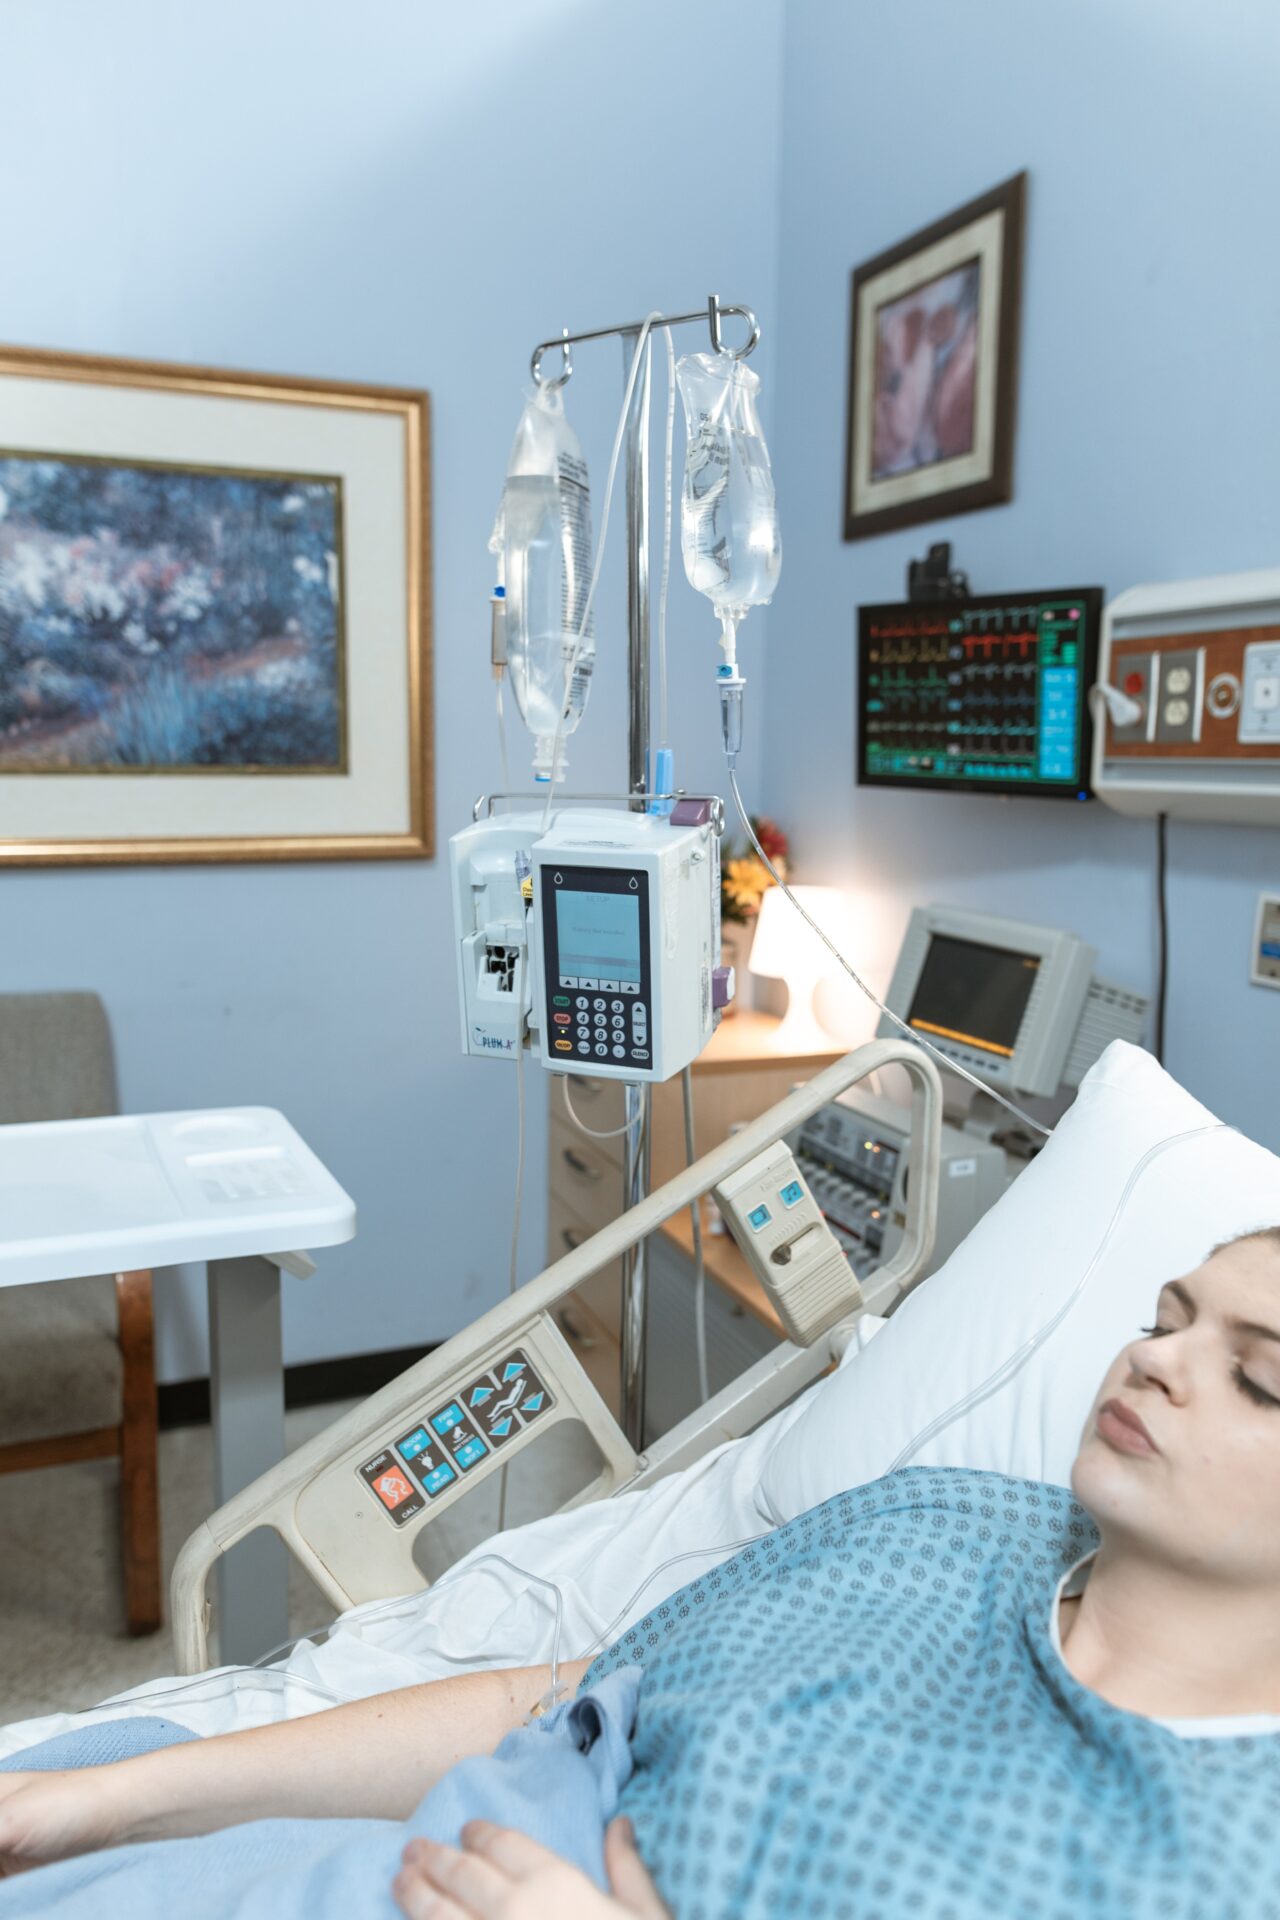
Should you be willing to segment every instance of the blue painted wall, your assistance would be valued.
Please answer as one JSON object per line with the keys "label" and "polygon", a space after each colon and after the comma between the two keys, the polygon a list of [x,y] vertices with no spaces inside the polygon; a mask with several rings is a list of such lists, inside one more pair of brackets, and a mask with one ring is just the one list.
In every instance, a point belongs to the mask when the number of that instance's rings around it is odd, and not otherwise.
{"label": "blue painted wall", "polygon": [[[1121,819],[1098,805],[859,792],[853,782],[854,608],[901,595],[907,558],[948,536],[977,590],[1100,582],[1112,593],[1132,584],[1276,564],[1280,557],[1280,367],[1280,253],[1273,244],[1280,177],[1280,16],[1267,0],[1207,8],[1181,0],[1081,0],[1055,8],[996,0],[905,0],[883,7],[791,0],[787,12],[780,212],[778,370],[773,448],[782,512],[786,564],[769,620],[764,778],[750,782],[795,835],[798,871],[855,889],[864,923],[863,958],[882,989],[911,904],[940,899],[1072,927],[1095,944],[1108,977],[1151,989],[1154,823]],[[850,268],[1024,167],[1030,172],[1015,497],[1010,505],[851,545],[840,539]],[[1167,1058],[1173,1072],[1221,1114],[1280,1148],[1280,995],[1247,984],[1247,957],[1258,891],[1280,886],[1280,834],[1173,823],[1170,830],[1171,967]]]}
{"label": "blue painted wall", "polygon": [[[657,0],[638,12],[596,0],[473,0],[471,5],[224,0],[217,13],[138,0],[99,10],[74,0],[14,0],[5,10],[3,337],[16,343],[424,386],[433,392],[438,805],[441,843],[498,774],[487,663],[488,532],[532,341],[557,330],[700,301],[709,289],[757,304],[768,330],[759,358],[784,521],[785,569],[776,606],[743,631],[752,706],[745,784],[793,829],[802,875],[855,885],[864,907],[864,958],[883,981],[910,903],[943,896],[1076,926],[1117,979],[1150,982],[1152,829],[1093,809],[857,794],[852,781],[852,608],[898,591],[907,555],[949,533],[980,588],[1094,577],[1109,586],[1263,564],[1276,558],[1280,261],[1271,242],[1280,145],[1273,98],[1280,43],[1268,0],[1200,11],[1181,0],[1077,0],[1069,7],[902,0],[893,8],[804,0],[698,0]],[[287,1355],[295,1361],[440,1337],[493,1301],[505,1283],[515,1092],[505,1071],[458,1058],[445,863],[10,873],[0,877],[0,988],[97,986],[109,1002],[128,1107],[263,1101],[287,1112],[360,1202],[360,1238],[287,1295]],[[1006,508],[853,547],[839,540],[848,268],[1024,165],[1032,171],[1015,503]],[[1274,834],[1174,826],[1171,1064],[1195,1090],[1275,1146],[1280,997],[1245,985],[1245,951],[1257,889],[1280,882]],[[710,619],[676,569],[672,595],[673,711],[689,784],[718,778]],[[624,736],[622,582],[617,545],[604,582],[596,690],[572,770],[585,786],[615,780]],[[619,349],[583,350],[569,401],[600,490],[621,383]],[[162,1372],[171,1379],[200,1372],[204,1353],[201,1291],[191,1275],[162,1293]],[[534,1081],[523,1273],[535,1270],[544,1240],[542,1093]]]}
{"label": "blue painted wall", "polygon": [[[216,11],[134,0],[103,10],[71,0],[16,0],[4,14],[5,137],[0,150],[0,196],[6,208],[0,334],[12,343],[428,387],[433,395],[438,814],[441,849],[479,791],[501,785],[487,659],[490,528],[534,341],[553,332],[701,304],[710,290],[769,309],[773,302],[781,9],[777,0],[701,0],[699,37],[715,49],[714,84],[740,129],[724,147],[738,190],[716,187],[720,140],[691,120],[681,59],[689,9],[670,0],[637,11],[588,0],[471,0],[466,7],[381,0],[222,0]],[[106,997],[117,1037],[124,1103],[135,1110],[235,1102],[271,1103],[289,1115],[359,1202],[360,1237],[287,1292],[287,1357],[295,1361],[440,1338],[493,1302],[506,1284],[514,1139],[514,1075],[459,1058],[444,852],[434,863],[14,872],[0,876],[0,989],[94,986]],[[587,732],[570,752],[574,778],[594,788],[625,772],[625,637],[619,512],[598,617],[600,661]],[[690,785],[716,770],[714,700],[695,698],[715,648],[710,623],[680,578],[672,595],[673,708],[679,713]],[[621,348],[581,349],[569,401],[600,492],[622,383]],[[205,1352],[202,1291],[192,1274],[161,1292],[161,1369],[168,1379],[200,1373]],[[523,1274],[537,1271],[545,1235],[542,1087],[533,1077]],[[512,726],[512,769],[530,770],[522,728]],[[755,173],[739,172],[744,139]]]}

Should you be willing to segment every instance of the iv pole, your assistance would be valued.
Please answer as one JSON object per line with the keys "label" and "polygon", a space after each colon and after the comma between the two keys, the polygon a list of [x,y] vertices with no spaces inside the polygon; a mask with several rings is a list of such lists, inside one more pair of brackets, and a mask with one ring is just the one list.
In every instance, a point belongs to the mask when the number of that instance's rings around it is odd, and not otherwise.
{"label": "iv pole", "polygon": [[[650,748],[649,450],[651,354],[647,354],[633,393],[626,445],[626,513],[628,560],[628,792],[633,795],[646,791]],[[647,1241],[641,1240],[623,1255],[621,1281],[621,1363],[620,1424],[632,1448],[642,1452],[647,1360]],[[652,1099],[650,1083],[626,1083],[624,1090],[624,1132],[623,1211],[646,1199],[650,1186]],[[638,329],[623,334],[624,380],[639,339]]]}
{"label": "iv pole", "polygon": [[[633,808],[641,808],[647,788],[650,746],[649,479],[650,363],[647,355],[634,386],[625,444],[628,569],[628,791]],[[642,1241],[623,1255],[621,1317],[621,1427],[635,1451],[642,1452],[647,1356],[646,1323],[647,1293],[646,1242]],[[627,1210],[648,1196],[650,1182],[652,1090],[650,1083],[625,1084],[623,1206]],[[757,345],[761,332],[751,309],[740,306],[723,306],[713,293],[705,310],[655,318],[652,329],[707,321],[713,350],[744,359]],[[572,375],[571,346],[577,342],[621,336],[626,380],[644,323],[638,322],[571,334],[540,343],[532,353],[531,370],[536,385],[563,386]],[[749,325],[745,344],[731,349],[722,339],[721,320],[726,315],[742,317]],[[542,356],[556,346],[563,352],[563,368],[557,376],[542,376]]]}

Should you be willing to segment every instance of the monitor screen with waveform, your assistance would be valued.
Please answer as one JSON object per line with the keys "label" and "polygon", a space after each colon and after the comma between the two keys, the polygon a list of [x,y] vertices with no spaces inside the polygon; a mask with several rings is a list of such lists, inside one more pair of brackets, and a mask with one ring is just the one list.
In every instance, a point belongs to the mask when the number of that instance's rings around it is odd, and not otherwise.
{"label": "monitor screen with waveform", "polygon": [[858,609],[858,784],[1088,799],[1091,732],[1088,693],[1095,675],[1102,588],[1088,588],[987,596],[935,603],[900,603]]}

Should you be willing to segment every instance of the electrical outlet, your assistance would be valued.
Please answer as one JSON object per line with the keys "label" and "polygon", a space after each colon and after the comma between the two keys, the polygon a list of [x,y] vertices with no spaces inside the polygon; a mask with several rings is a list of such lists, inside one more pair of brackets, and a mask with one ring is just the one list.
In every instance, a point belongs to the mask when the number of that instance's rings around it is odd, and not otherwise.
{"label": "electrical outlet", "polygon": [[1160,689],[1156,717],[1155,739],[1162,743],[1200,742],[1203,709],[1205,650],[1201,648],[1163,652],[1160,663]]}
{"label": "electrical outlet", "polygon": [[1250,978],[1253,984],[1280,989],[1280,894],[1263,894],[1259,898],[1253,945]]}

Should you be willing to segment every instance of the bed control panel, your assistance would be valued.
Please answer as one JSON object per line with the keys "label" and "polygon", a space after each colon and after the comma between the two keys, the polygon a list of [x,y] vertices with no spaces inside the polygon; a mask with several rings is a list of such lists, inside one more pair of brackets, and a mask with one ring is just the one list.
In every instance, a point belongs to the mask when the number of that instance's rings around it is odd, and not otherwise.
{"label": "bed control panel", "polygon": [[406,1427],[389,1445],[359,1465],[358,1472],[380,1507],[396,1526],[403,1526],[433,1502],[458,1489],[461,1482],[524,1433],[556,1404],[555,1396],[522,1349],[514,1349]]}
{"label": "bed control panel", "polygon": [[734,1236],[775,1309],[789,1339],[806,1346],[863,1303],[860,1283],[785,1143],[781,1141],[754,1158],[715,1190],[715,1199]]}

